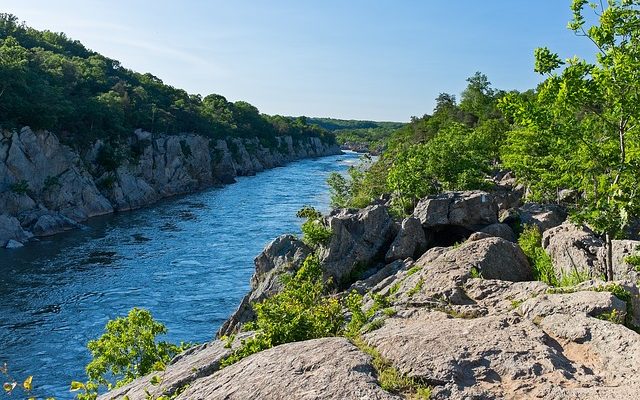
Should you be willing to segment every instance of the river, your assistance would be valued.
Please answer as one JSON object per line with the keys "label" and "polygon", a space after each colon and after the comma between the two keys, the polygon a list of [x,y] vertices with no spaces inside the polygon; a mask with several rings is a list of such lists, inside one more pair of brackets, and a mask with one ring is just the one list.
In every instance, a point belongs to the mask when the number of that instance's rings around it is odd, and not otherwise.
{"label": "river", "polygon": [[107,321],[126,314],[133,306],[150,309],[155,318],[165,324],[170,332],[161,339],[170,341],[204,342],[212,339],[218,328],[235,309],[249,287],[249,281],[254,269],[253,259],[273,238],[285,233],[299,233],[301,221],[294,215],[304,205],[312,205],[324,211],[328,209],[329,197],[325,179],[331,171],[343,172],[358,161],[358,154],[348,153],[343,155],[299,161],[249,177],[241,177],[236,184],[169,199],[143,209],[95,218],[87,222],[84,228],[43,239],[16,250],[0,250],[0,362],[6,362],[13,377],[19,381],[33,374],[34,396],[54,396],[57,400],[73,398],[68,386],[72,380],[85,380],[84,367],[91,358],[85,344],[101,334]]}

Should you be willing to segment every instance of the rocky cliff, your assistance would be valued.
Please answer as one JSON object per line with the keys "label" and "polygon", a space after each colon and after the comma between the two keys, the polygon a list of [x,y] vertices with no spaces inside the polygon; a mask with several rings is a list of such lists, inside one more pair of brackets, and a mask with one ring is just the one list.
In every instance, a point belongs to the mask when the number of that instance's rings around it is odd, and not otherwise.
{"label": "rocky cliff", "polygon": [[[518,193],[498,190],[492,193],[474,192],[447,193],[422,199],[411,216],[400,222],[392,219],[383,203],[358,210],[336,210],[323,221],[334,232],[331,241],[313,250],[293,236],[278,237],[255,260],[256,269],[250,292],[219,334],[235,335],[226,340],[214,340],[177,357],[161,375],[161,384],[152,384],[153,374],[99,397],[104,400],[144,398],[145,390],[152,390],[155,395],[175,395],[180,399],[426,399],[425,393],[388,390],[388,370],[380,370],[382,359],[408,381],[430,388],[430,399],[636,399],[640,393],[640,302],[637,272],[624,256],[640,251],[640,241],[614,241],[615,282],[598,281],[602,267],[602,243],[588,229],[565,222],[566,214],[560,207],[521,203]],[[360,332],[361,342],[338,336],[284,344],[249,356],[223,369],[219,363],[254,333],[241,331],[242,326],[256,317],[250,305],[283,290],[278,277],[296,270],[310,251],[316,251],[328,280],[339,283],[332,296],[340,298],[353,291],[364,294],[364,308],[372,310],[376,303],[385,303],[385,309],[376,311]],[[594,278],[573,286],[556,287],[534,280],[534,269],[516,241],[515,231],[521,223],[536,224],[543,233],[543,246],[553,261],[556,274],[563,275],[569,269],[582,268]]]}
{"label": "rocky cliff", "polygon": [[76,227],[79,223],[93,216],[138,208],[155,202],[164,197],[191,192],[214,185],[232,183],[237,176],[251,175],[298,159],[338,154],[340,150],[337,145],[323,143],[319,138],[311,137],[297,140],[289,136],[278,137],[270,147],[257,138],[249,139],[233,138],[214,140],[193,134],[164,136],[138,130],[123,144],[114,150],[100,140],[80,154],[59,141],[55,134],[44,131],[35,132],[26,127],[17,132],[5,132],[0,138],[0,246],[18,246],[34,236],[46,236]]}

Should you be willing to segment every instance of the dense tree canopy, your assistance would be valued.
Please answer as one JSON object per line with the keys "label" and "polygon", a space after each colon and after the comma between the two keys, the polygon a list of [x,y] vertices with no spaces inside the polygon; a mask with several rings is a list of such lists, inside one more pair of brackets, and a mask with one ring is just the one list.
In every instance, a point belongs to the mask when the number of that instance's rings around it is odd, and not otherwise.
{"label": "dense tree canopy", "polygon": [[14,15],[0,13],[0,129],[15,129],[25,125],[57,131],[66,142],[77,144],[105,137],[115,139],[138,128],[161,133],[195,132],[213,137],[237,136],[258,137],[273,142],[273,136],[285,134],[296,137],[317,136],[332,141],[334,137],[319,127],[308,125],[304,119],[260,114],[257,108],[243,101],[229,102],[222,96],[214,94],[202,98],[165,84],[154,75],[137,73],[122,67],[120,63],[85,48],[80,42],[69,39],[62,33],[35,30],[20,23]]}
{"label": "dense tree canopy", "polygon": [[[627,0],[590,4],[585,0],[574,0],[572,4],[573,18],[568,28],[592,42],[596,50],[595,63],[573,57],[565,61],[545,47],[536,50],[535,70],[549,77],[540,87],[537,98],[505,97],[501,107],[515,120],[519,128],[510,133],[508,143],[503,152],[505,161],[531,189],[534,196],[543,200],[552,200],[559,189],[574,189],[578,200],[573,212],[573,217],[586,223],[606,237],[609,251],[609,278],[612,276],[610,251],[611,238],[622,234],[630,216],[637,215],[640,208],[638,189],[640,182],[640,141],[638,124],[640,117],[640,1]],[[596,23],[590,26],[586,21],[596,19]],[[592,7],[594,16],[588,11]]]}

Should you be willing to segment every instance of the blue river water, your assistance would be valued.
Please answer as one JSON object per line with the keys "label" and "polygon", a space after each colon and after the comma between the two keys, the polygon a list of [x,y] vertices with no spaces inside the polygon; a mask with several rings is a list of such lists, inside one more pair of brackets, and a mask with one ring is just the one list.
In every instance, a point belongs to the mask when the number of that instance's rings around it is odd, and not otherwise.
{"label": "blue river water", "polygon": [[324,211],[328,209],[329,197],[325,179],[331,171],[343,172],[358,161],[358,154],[348,153],[343,155],[300,161],[248,177],[239,178],[235,184],[169,199],[143,209],[95,218],[87,222],[84,228],[47,238],[15,250],[0,250],[0,363],[6,362],[13,377],[19,380],[33,374],[34,396],[55,396],[57,400],[73,398],[68,386],[72,380],[85,380],[84,367],[91,358],[85,344],[101,334],[107,321],[126,314],[133,306],[150,309],[155,318],[167,326],[169,333],[163,340],[193,342],[204,342],[213,338],[218,328],[235,309],[249,287],[249,281],[254,269],[253,258],[274,238],[283,233],[299,233],[301,221],[294,215],[304,205],[312,205]]}

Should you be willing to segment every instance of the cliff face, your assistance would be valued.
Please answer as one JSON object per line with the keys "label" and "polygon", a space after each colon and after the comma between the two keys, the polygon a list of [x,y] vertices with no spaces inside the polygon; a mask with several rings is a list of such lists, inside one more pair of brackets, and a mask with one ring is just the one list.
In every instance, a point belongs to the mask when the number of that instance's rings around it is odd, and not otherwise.
{"label": "cliff face", "polygon": [[275,146],[268,147],[262,144],[258,138],[215,140],[192,134],[165,136],[137,130],[123,147],[113,150],[110,161],[104,143],[99,141],[81,155],[61,143],[54,134],[46,131],[34,132],[26,126],[18,132],[5,133],[0,139],[0,246],[17,245],[33,236],[46,236],[68,229],[93,216],[138,208],[155,202],[164,197],[191,192],[214,185],[232,183],[237,176],[249,175],[303,158],[340,154],[339,146],[326,144],[313,137],[297,141],[288,136],[276,138]]}

